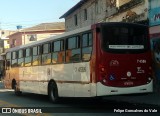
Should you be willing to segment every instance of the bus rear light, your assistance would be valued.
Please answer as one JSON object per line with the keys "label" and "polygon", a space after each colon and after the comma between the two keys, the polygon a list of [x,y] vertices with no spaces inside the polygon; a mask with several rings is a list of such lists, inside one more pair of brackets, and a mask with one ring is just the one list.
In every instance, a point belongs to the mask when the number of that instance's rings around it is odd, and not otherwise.
{"label": "bus rear light", "polygon": [[106,70],[104,66],[100,64],[99,67],[99,75],[100,73],[99,77],[100,75],[99,81],[103,83],[106,83],[107,81],[107,77]]}
{"label": "bus rear light", "polygon": [[102,72],[106,72],[105,66],[101,65],[99,65],[99,71]]}
{"label": "bus rear light", "polygon": [[102,67],[101,70],[103,72],[105,72],[105,68]]}
{"label": "bus rear light", "polygon": [[150,75],[149,74],[147,83],[150,83],[152,80],[152,76]]}
{"label": "bus rear light", "polygon": [[103,79],[103,82],[106,83],[108,81],[105,79]]}
{"label": "bus rear light", "polygon": [[153,79],[150,77],[147,79],[150,81]]}
{"label": "bus rear light", "polygon": [[99,67],[100,72],[105,72],[105,68],[103,67]]}

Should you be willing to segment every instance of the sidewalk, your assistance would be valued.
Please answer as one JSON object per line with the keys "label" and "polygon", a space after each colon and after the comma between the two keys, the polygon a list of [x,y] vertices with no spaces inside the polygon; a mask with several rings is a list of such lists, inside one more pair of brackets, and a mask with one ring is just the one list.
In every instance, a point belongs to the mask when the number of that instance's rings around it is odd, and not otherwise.
{"label": "sidewalk", "polygon": [[160,92],[158,93],[159,92],[155,92],[151,93],[143,94],[139,94],[133,95],[135,94],[131,95],[127,95],[113,96],[106,97],[105,99],[119,101],[124,101],[130,103],[136,103],[147,104],[156,105],[160,106]]}

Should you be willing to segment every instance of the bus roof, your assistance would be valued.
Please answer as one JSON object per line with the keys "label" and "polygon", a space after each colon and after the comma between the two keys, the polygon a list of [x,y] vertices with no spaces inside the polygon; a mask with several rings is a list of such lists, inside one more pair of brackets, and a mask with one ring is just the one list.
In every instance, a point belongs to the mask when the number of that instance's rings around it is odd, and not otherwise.
{"label": "bus roof", "polygon": [[134,23],[130,23],[118,22],[102,22],[100,23],[99,23],[87,26],[82,28],[76,29],[72,31],[66,32],[62,34],[55,36],[50,37],[42,40],[37,41],[24,45],[19,46],[12,48],[11,48],[7,50],[6,49],[6,53],[10,51],[15,51],[21,49],[26,48],[30,46],[41,45],[43,43],[54,40],[70,36],[71,35],[76,35],[76,34],[90,30],[91,30],[92,27],[105,24],[105,25],[112,24],[113,25],[122,24],[120,25],[127,24],[137,25],[146,26],[144,25]]}
{"label": "bus roof", "polygon": [[50,37],[42,40],[37,41],[27,44],[15,47],[11,48],[6,50],[6,53],[10,51],[15,51],[20,49],[30,47],[28,46],[33,46],[37,45],[50,41],[65,37],[76,34],[86,31],[91,30],[91,26],[92,25],[88,26],[78,29],[76,29],[72,31],[66,32],[62,34],[55,36]]}

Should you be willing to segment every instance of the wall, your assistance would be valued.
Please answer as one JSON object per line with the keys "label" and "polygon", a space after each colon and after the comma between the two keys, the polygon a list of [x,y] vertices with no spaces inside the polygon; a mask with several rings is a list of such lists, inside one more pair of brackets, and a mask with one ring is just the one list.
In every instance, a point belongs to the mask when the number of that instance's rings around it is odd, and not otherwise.
{"label": "wall", "polygon": [[[64,30],[49,30],[47,31],[39,31],[25,32],[18,32],[9,36],[9,41],[10,47],[13,47],[23,45],[37,41],[48,38],[49,37],[58,35],[64,33]],[[30,41],[28,35],[36,35],[37,39],[36,37],[35,41]],[[13,40],[16,40],[16,44],[14,46],[13,44]]]}
{"label": "wall", "polygon": [[127,3],[128,2],[132,1],[130,0],[117,0],[116,6],[119,8],[121,6]]}
{"label": "wall", "polygon": [[120,21],[127,22],[137,22],[145,20],[147,20],[148,16],[148,0],[143,0],[135,2],[133,1],[135,0],[131,1],[130,0],[130,5],[129,2],[126,0],[127,4],[124,4],[123,2],[123,6],[119,7],[117,13],[116,13],[111,17],[109,17],[105,20],[108,22],[122,22]]}
{"label": "wall", "polygon": [[6,49],[10,47],[9,44],[9,39],[5,39],[7,40],[4,40],[4,49]]}
{"label": "wall", "polygon": [[[152,9],[152,6],[149,13],[150,21],[150,26],[153,26],[160,25],[160,7],[153,7]],[[159,6],[160,6],[160,5],[159,4]]]}
{"label": "wall", "polygon": [[[22,34],[19,32],[13,34],[9,37],[9,41],[10,47],[13,47],[22,45]],[[16,40],[16,44],[14,46],[13,44],[13,40]]]}
{"label": "wall", "polygon": [[149,22],[150,26],[150,30],[151,46],[152,56],[153,60],[153,64],[154,74],[156,78],[154,79],[159,80],[159,81],[155,81],[158,83],[156,85],[160,86],[160,83],[159,83],[160,79],[160,4],[159,0],[150,0],[150,3],[149,8],[150,6],[149,14],[150,24]]}
{"label": "wall", "polygon": [[[97,22],[101,22],[104,21],[107,14],[107,10],[106,5],[107,7],[107,1],[109,0],[90,0],[84,4],[79,8],[72,13],[68,16],[65,19],[65,21],[66,31],[70,31],[75,29],[87,26],[93,24]],[[74,22],[74,15],[77,15],[78,19],[78,25],[75,25]],[[87,9],[87,20],[85,20],[84,15],[84,9]]]}
{"label": "wall", "polygon": [[159,7],[160,7],[160,1],[158,0],[149,0],[150,2],[150,8],[153,9]]}
{"label": "wall", "polygon": [[[145,20],[149,19],[148,18],[148,0],[116,0],[113,2],[110,1],[112,0],[88,0],[88,2],[84,3],[82,6],[66,17],[65,16],[65,21],[66,31],[69,31],[86,26],[91,25],[98,22],[121,22],[119,21],[128,22],[137,22]],[[84,9],[88,9],[87,10],[88,15],[87,20],[84,20]],[[75,25],[74,22],[74,17],[76,14],[78,18],[78,25]],[[131,3],[133,4],[130,4]]]}
{"label": "wall", "polygon": [[[48,31],[44,32],[29,32],[23,33],[22,38],[22,45],[30,43],[44,39],[48,38],[49,37],[58,35],[63,33],[65,31],[61,30],[63,31],[60,30],[59,31],[55,31],[49,32],[50,31],[46,32]],[[37,37],[35,41],[30,41],[28,35],[34,35],[35,33],[36,37]]]}

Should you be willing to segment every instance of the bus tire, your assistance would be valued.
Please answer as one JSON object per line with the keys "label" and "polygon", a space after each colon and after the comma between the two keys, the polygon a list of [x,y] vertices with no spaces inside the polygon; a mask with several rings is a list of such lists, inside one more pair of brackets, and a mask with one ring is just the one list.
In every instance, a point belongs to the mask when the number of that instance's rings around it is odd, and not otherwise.
{"label": "bus tire", "polygon": [[58,101],[59,96],[58,95],[58,90],[56,84],[53,82],[52,81],[49,85],[48,91],[48,95],[51,102],[53,103],[57,103]]}
{"label": "bus tire", "polygon": [[15,95],[20,96],[22,95],[22,92],[17,89],[17,84],[15,82],[14,89]]}

